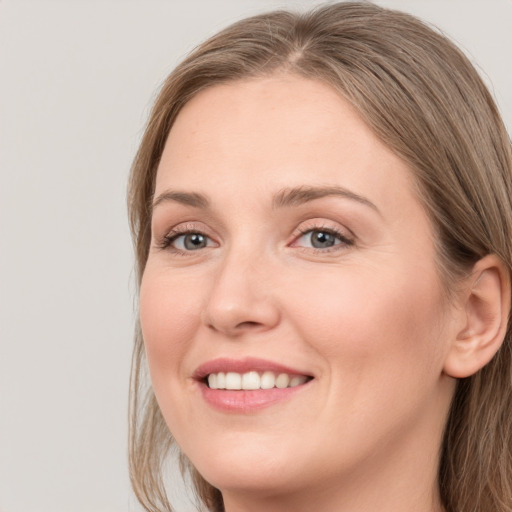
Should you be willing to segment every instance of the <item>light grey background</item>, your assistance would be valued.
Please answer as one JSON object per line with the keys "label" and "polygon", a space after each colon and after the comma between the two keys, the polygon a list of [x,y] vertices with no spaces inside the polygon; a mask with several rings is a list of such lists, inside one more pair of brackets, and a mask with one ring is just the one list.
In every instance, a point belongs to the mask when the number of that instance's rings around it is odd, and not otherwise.
{"label": "light grey background", "polygon": [[[232,21],[269,8],[312,5],[319,2],[256,0],[194,0],[180,1],[106,0],[0,0],[0,512],[123,512],[139,510],[129,488],[126,459],[127,393],[134,308],[131,247],[125,212],[126,178],[155,90],[176,62],[199,42]],[[512,0],[383,0],[378,3],[412,12],[444,29],[468,52],[493,90],[510,131],[512,124]]]}

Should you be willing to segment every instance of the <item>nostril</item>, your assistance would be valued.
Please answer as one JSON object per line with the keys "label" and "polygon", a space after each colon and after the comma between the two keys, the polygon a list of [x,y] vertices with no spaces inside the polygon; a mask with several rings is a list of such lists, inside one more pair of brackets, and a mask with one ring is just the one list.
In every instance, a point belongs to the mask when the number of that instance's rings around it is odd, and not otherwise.
{"label": "nostril", "polygon": [[222,331],[224,332],[231,331],[231,334],[240,334],[245,331],[253,331],[264,327],[264,324],[256,321],[243,321],[238,323],[234,324],[233,328],[229,329],[223,329],[213,323],[209,323],[208,327],[216,331]]}
{"label": "nostril", "polygon": [[240,323],[235,327],[240,328],[252,328],[260,326],[261,324],[257,322],[253,321],[245,321]]}

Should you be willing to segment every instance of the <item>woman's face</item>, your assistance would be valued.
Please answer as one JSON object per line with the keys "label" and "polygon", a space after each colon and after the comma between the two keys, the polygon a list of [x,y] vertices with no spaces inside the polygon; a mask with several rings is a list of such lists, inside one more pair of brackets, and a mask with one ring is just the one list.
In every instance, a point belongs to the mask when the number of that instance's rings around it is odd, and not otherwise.
{"label": "woman's face", "polygon": [[443,374],[443,362],[455,331],[454,316],[445,302],[436,267],[432,227],[414,193],[409,168],[377,139],[350,105],[326,84],[289,75],[212,86],[195,97],[181,111],[169,135],[158,170],[152,220],[152,243],[141,286],[140,314],[153,387],[166,422],[181,448],[205,478],[224,492],[290,492],[318,488],[344,488],[362,479],[427,478],[436,462],[442,429],[453,391],[453,380]]}

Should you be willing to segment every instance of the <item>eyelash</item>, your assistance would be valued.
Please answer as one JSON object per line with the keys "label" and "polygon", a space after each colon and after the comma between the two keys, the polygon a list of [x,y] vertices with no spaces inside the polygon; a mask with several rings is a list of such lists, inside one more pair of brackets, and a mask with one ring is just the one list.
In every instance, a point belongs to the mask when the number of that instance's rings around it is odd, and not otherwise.
{"label": "eyelash", "polygon": [[157,244],[159,249],[164,250],[168,250],[178,255],[187,256],[194,251],[190,250],[186,251],[175,247],[172,244],[179,238],[191,234],[196,234],[201,235],[207,239],[211,241],[211,238],[200,230],[196,229],[188,228],[184,229],[177,228],[166,234]]}
{"label": "eyelash", "polygon": [[[314,232],[329,234],[341,242],[329,247],[324,248],[304,247],[296,246],[298,249],[310,252],[325,253],[340,250],[345,247],[354,245],[354,240],[346,236],[336,229],[331,227],[326,227],[325,226],[309,226],[306,228],[298,229],[298,233],[294,234],[294,240],[292,245],[298,241],[302,237]],[[177,255],[183,256],[187,256],[196,251],[179,249],[171,245],[179,238],[191,234],[197,234],[203,236],[208,240],[212,239],[199,229],[194,229],[190,228],[182,229],[177,228],[165,235],[157,245],[160,250],[169,250]]]}
{"label": "eyelash", "polygon": [[302,237],[314,232],[321,233],[325,233],[331,235],[341,242],[329,247],[324,248],[304,247],[298,247],[296,248],[311,252],[312,251],[319,253],[326,253],[341,250],[346,247],[354,245],[354,240],[348,237],[335,228],[322,226],[307,226],[309,227],[302,228],[298,230],[300,235],[295,237],[294,242],[295,243]]}

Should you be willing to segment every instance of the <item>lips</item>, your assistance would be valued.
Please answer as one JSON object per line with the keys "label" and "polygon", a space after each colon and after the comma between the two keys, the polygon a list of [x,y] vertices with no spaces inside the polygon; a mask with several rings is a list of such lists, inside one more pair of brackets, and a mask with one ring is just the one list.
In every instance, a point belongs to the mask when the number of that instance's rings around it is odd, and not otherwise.
{"label": "lips", "polygon": [[262,359],[252,358],[247,358],[240,360],[223,358],[213,360],[201,365],[194,373],[194,379],[198,382],[204,400],[217,409],[233,412],[248,412],[272,405],[286,399],[305,387],[314,377],[300,370]]}

